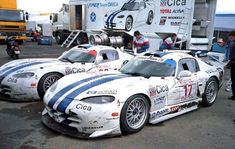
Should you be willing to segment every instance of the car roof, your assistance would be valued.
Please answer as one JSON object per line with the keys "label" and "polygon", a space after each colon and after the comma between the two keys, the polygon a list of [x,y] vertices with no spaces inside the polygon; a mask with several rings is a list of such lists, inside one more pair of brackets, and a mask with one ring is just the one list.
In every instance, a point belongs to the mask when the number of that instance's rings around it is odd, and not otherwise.
{"label": "car roof", "polygon": [[190,51],[182,51],[184,50],[177,51],[179,50],[175,51],[173,50],[171,51],[158,51],[148,52],[143,55],[143,56],[147,57],[146,56],[159,58],[164,59],[172,59],[176,61],[178,61],[183,58],[195,58],[191,55]]}
{"label": "car roof", "polygon": [[99,53],[101,51],[106,49],[107,50],[116,50],[114,47],[101,45],[97,45],[85,44],[81,44],[83,45],[79,45],[72,48],[71,50],[84,50],[84,52],[90,52],[88,51],[94,50]]}

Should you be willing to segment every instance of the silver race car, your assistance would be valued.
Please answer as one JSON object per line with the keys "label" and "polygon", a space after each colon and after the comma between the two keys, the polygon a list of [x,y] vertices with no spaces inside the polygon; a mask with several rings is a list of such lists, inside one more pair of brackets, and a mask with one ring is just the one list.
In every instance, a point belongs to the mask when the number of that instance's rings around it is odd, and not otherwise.
{"label": "silver race car", "polygon": [[222,83],[224,70],[220,67],[214,66],[188,54],[184,53],[162,52],[156,52],[152,53],[146,53],[145,56],[138,56],[132,59],[117,72],[97,75],[89,73],[81,75],[74,74],[64,77],[50,87],[47,91],[44,97],[45,108],[42,114],[42,120],[45,125],[52,129],[65,134],[77,137],[87,138],[91,138],[109,135],[119,135],[123,133],[128,134],[138,132],[148,123],[155,124],[168,119],[197,109],[200,103],[204,106],[211,106],[216,100],[217,94]]}
{"label": "silver race car", "polygon": [[[32,101],[42,99],[44,95],[46,90],[56,81],[65,75],[76,73],[86,72],[92,68],[100,65],[100,64],[108,66],[113,69],[117,69],[122,65],[123,61],[128,60],[133,57],[127,53],[121,51],[112,47],[106,46],[92,46],[87,44],[83,45],[77,46],[68,51],[63,54],[58,58],[33,59],[27,59],[15,60],[5,64],[0,67],[0,99],[15,101]],[[100,71],[103,71],[104,67],[102,67]]]}

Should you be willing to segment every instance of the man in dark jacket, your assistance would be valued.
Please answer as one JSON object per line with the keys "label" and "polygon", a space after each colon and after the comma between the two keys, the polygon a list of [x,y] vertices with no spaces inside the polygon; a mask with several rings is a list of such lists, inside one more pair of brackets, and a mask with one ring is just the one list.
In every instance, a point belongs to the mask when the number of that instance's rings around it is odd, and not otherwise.
{"label": "man in dark jacket", "polygon": [[235,100],[235,30],[231,32],[230,33],[228,39],[229,40],[228,43],[228,48],[230,49],[229,60],[228,67],[230,67],[230,75],[232,83],[232,94],[234,94],[230,97],[229,98],[229,99],[234,100]]}

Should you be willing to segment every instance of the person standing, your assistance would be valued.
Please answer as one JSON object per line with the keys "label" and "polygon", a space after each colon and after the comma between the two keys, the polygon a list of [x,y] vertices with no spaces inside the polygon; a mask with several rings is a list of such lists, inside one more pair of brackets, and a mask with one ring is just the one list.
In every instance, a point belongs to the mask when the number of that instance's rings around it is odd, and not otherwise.
{"label": "person standing", "polygon": [[232,96],[227,99],[234,100],[235,100],[235,30],[233,31],[231,31],[228,37],[228,49],[230,50],[229,53],[229,63],[228,61],[227,67],[231,68],[230,69],[230,74],[232,85],[231,84],[232,88]]}
{"label": "person standing", "polygon": [[133,44],[135,49],[136,47],[137,51],[136,51],[139,55],[139,53],[146,52],[149,47],[149,40],[145,37],[138,31],[135,31],[134,34],[134,39]]}
{"label": "person standing", "polygon": [[218,38],[216,43],[213,44],[211,50],[211,52],[225,53],[227,49],[227,45],[226,42],[224,42],[223,38]]}

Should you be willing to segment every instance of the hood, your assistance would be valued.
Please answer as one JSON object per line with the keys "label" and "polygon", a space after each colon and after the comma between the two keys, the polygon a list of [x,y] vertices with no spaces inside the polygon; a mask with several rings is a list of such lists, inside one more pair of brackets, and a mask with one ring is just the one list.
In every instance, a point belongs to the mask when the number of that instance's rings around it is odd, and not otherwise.
{"label": "hood", "polygon": [[86,74],[84,73],[83,75],[79,74],[77,74],[66,76],[61,79],[55,84],[49,88],[44,98],[44,101],[49,107],[54,108],[58,105],[57,110],[62,111],[60,112],[65,112],[65,110],[71,102],[76,101],[78,101],[84,98],[89,97],[103,95],[109,95],[114,96],[120,92],[120,93],[136,86],[143,86],[139,89],[145,89],[144,84],[147,85],[146,80],[150,80],[143,77],[134,77],[132,76],[119,73],[113,74],[104,74],[100,75],[90,74]]}
{"label": "hood", "polygon": [[5,76],[15,72],[18,72],[29,71],[27,70],[32,71],[41,67],[48,67],[52,65],[59,64],[57,65],[64,63],[62,62],[61,62],[57,59],[23,59],[19,60],[15,60],[5,64],[4,65],[0,67],[0,76]]}
{"label": "hood", "polygon": [[106,20],[104,21],[111,22],[116,18],[121,15],[124,15],[124,18],[122,19],[124,19],[129,15],[131,14],[133,17],[136,17],[132,15],[134,15],[138,14],[134,12],[136,11],[121,10],[115,10],[117,11],[112,11],[107,13],[105,16]]}

